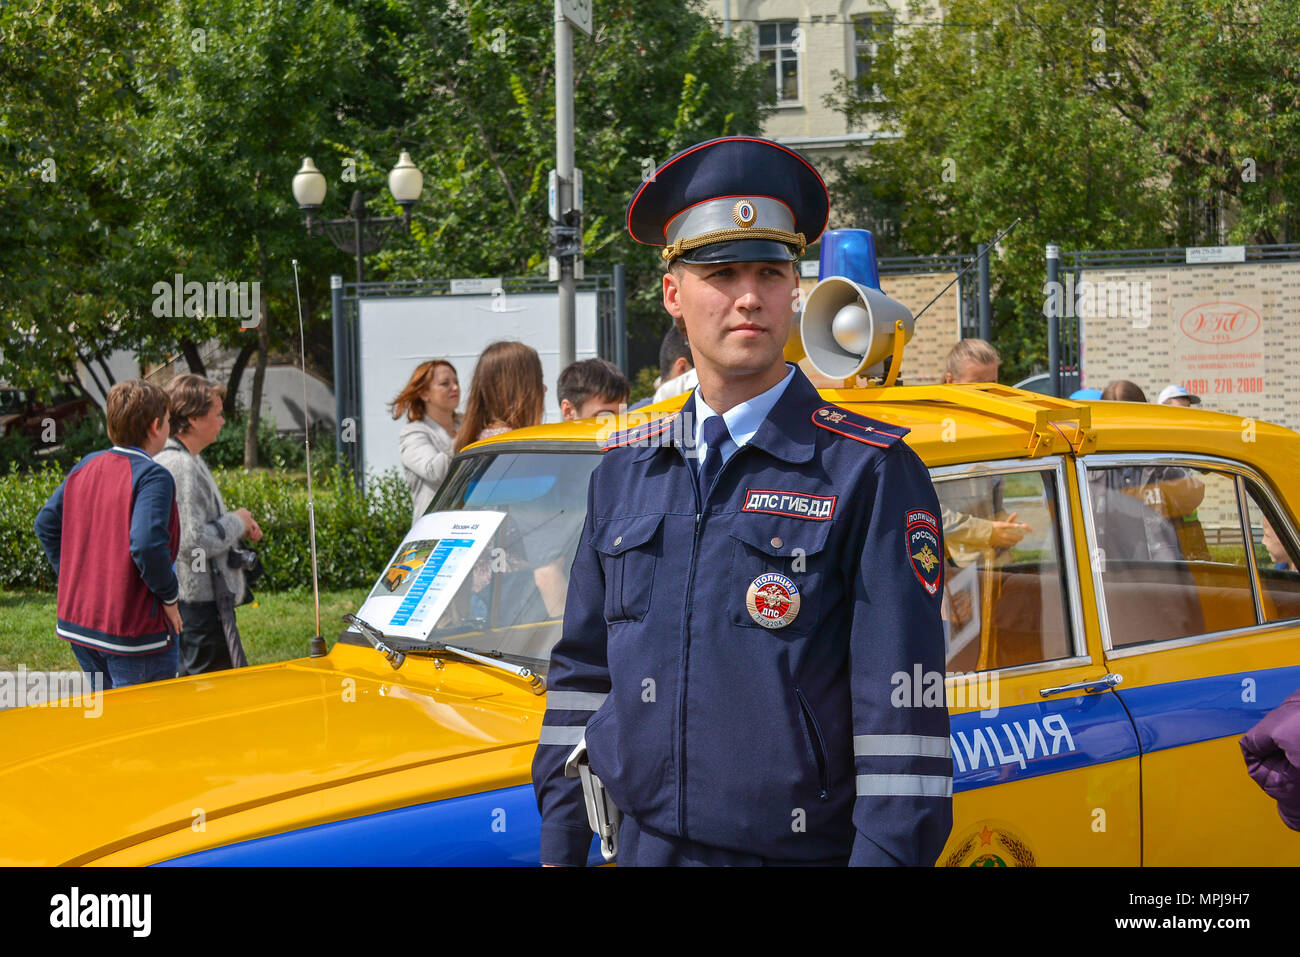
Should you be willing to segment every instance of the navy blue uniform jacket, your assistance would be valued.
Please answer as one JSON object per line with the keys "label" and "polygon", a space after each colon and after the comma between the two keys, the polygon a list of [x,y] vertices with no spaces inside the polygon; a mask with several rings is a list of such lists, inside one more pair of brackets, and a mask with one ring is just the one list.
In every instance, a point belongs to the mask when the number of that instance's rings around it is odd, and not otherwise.
{"label": "navy blue uniform jacket", "polygon": [[[769,858],[813,861],[848,856],[852,864],[933,865],[951,829],[952,769],[947,708],[894,693],[899,686],[945,668],[945,648],[939,608],[942,546],[937,499],[927,469],[900,437],[907,432],[825,403],[799,370],[754,437],[728,460],[702,503],[684,444],[693,441],[693,426],[676,416],[615,436],[590,481],[586,522],[571,573],[562,637],[551,654],[548,703],[532,771],[542,817],[541,860],[553,864],[584,864],[592,840],[578,780],[564,777],[563,762],[585,732],[591,766],[622,811],[664,835]],[[750,583],[770,571],[789,578],[799,588],[800,610],[787,627],[769,629],[756,624],[745,602]]]}

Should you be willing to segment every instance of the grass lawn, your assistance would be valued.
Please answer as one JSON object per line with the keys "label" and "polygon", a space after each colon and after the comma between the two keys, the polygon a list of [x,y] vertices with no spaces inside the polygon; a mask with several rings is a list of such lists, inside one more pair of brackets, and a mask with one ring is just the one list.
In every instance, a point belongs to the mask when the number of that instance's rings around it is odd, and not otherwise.
{"label": "grass lawn", "polygon": [[[54,593],[29,590],[0,591],[0,670],[15,670],[20,663],[30,670],[79,670],[68,644],[54,633],[56,598]],[[311,590],[257,594],[257,605],[245,605],[236,611],[245,652],[253,665],[307,656],[315,620]],[[321,592],[321,630],[330,647],[344,626],[340,615],[357,611],[369,591],[369,587]]]}

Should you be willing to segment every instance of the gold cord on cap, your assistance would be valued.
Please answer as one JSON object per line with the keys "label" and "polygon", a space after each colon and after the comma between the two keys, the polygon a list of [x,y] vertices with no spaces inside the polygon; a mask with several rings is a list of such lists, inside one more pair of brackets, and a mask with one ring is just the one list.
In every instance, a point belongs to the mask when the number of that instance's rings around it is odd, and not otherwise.
{"label": "gold cord on cap", "polygon": [[669,261],[689,251],[704,246],[727,241],[746,239],[766,239],[773,240],[797,247],[797,256],[802,256],[806,245],[806,239],[803,233],[793,233],[771,227],[757,227],[755,228],[736,228],[717,230],[694,237],[680,239],[662,249],[661,256],[665,261]]}

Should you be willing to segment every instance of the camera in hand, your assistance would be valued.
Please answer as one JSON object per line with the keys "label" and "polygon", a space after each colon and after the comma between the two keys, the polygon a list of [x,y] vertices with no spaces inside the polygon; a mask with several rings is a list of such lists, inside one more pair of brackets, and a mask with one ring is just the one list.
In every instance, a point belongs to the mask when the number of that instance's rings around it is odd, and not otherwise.
{"label": "camera in hand", "polygon": [[228,553],[227,560],[229,567],[240,569],[245,573],[246,583],[250,585],[256,582],[264,573],[264,568],[260,555],[254,550],[236,546],[231,548]]}
{"label": "camera in hand", "polygon": [[236,606],[242,606],[253,601],[251,586],[261,578],[265,570],[260,556],[255,550],[234,546],[227,554],[228,567],[240,569],[244,572],[244,581],[243,594],[239,596],[235,602]]}

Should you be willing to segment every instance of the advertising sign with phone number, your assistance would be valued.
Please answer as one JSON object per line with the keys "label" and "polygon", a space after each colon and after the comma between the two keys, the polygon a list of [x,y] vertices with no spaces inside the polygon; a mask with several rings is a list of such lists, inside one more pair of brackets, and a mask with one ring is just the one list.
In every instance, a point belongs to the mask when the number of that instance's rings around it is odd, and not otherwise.
{"label": "advertising sign with phone number", "polygon": [[1219,300],[1213,296],[1170,298],[1170,314],[1173,319],[1171,350],[1173,379],[1193,394],[1203,396],[1254,394],[1264,392],[1264,337],[1263,307],[1259,296],[1247,294]]}

